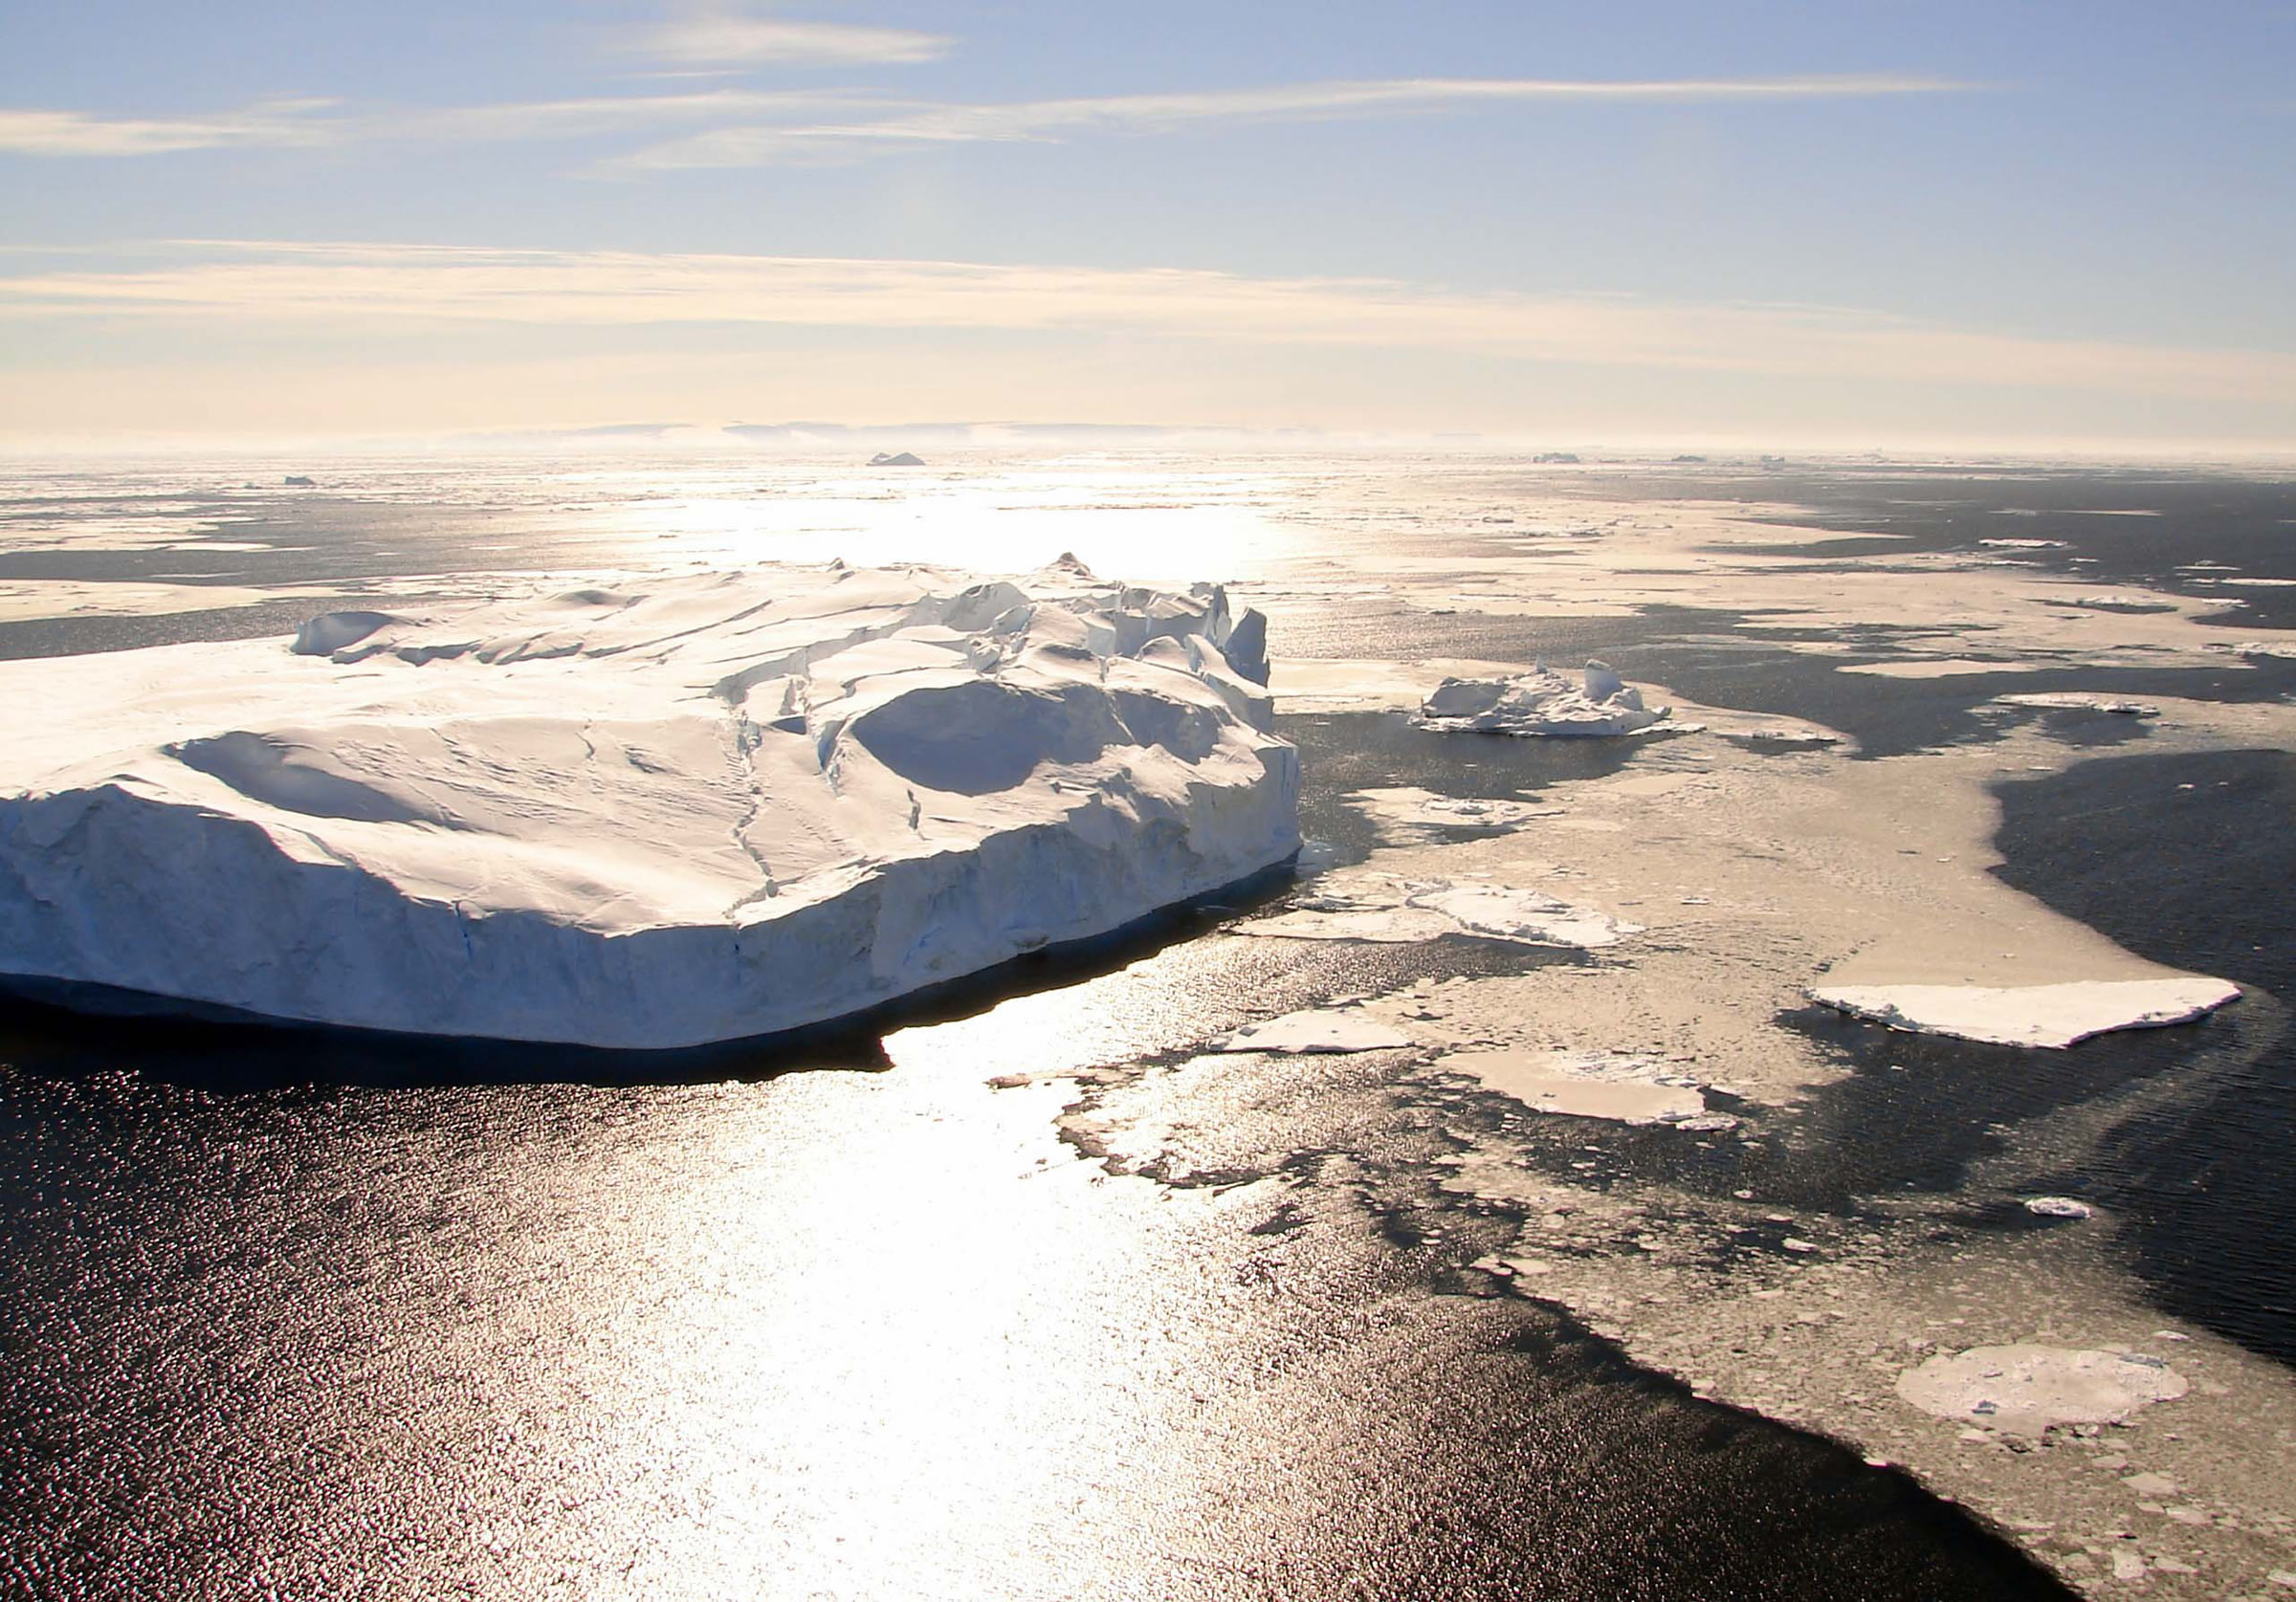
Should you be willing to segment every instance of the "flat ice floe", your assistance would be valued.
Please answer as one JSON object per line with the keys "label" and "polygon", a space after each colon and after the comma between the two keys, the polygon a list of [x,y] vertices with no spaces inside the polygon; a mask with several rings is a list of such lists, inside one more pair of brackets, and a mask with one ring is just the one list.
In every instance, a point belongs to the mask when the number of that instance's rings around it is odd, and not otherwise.
{"label": "flat ice floe", "polygon": [[2159,709],[2155,706],[2135,700],[2096,692],[2069,691],[2006,693],[1993,698],[1998,704],[2044,710],[2082,710],[2133,716],[2157,716]]}
{"label": "flat ice floe", "polygon": [[1209,1042],[1209,1050],[1235,1053],[1258,1051],[1290,1054],[1339,1054],[1409,1047],[1415,1043],[1410,1037],[1357,1009],[1339,1007],[1301,1011],[1255,1024],[1247,1024]]}
{"label": "flat ice floe", "polygon": [[753,1036],[831,1019],[1053,942],[1095,935],[1285,860],[1296,847],[1297,754],[1272,733],[1258,614],[1233,617],[1216,586],[1168,594],[1102,582],[1070,562],[1014,583],[919,568],[856,572],[839,564],[643,579],[419,616],[333,613],[285,640],[209,644],[0,665],[11,717],[0,733],[0,974],[95,984],[287,1019],[417,1032],[656,1049]]}
{"label": "flat ice floe", "polygon": [[1235,925],[1235,933],[1253,936],[1413,944],[1452,933],[1528,945],[1585,949],[1606,948],[1643,930],[1596,909],[1569,903],[1532,889],[1479,881],[1416,880],[1384,873],[1363,873],[1335,877],[1326,889],[1281,913]]}
{"label": "flat ice floe", "polygon": [[1527,736],[1619,736],[1650,728],[1667,715],[1667,709],[1647,710],[1639,691],[1625,685],[1606,664],[1590,660],[1579,683],[1538,665],[1529,673],[1499,679],[1446,679],[1426,699],[1413,720],[1422,727],[1441,732],[1498,733]]}
{"label": "flat ice floe", "polygon": [[[1698,1081],[1677,1071],[1666,1059],[1644,1053],[1588,1052],[1551,1048],[1512,1048],[1453,1052],[1437,1060],[1438,1069],[1472,1076],[1486,1088],[1510,1097],[1537,1111],[1642,1124],[1706,1122],[1706,1107]],[[1715,1121],[1722,1127],[1734,1127],[1735,1119]]]}
{"label": "flat ice floe", "polygon": [[1411,845],[1440,841],[1461,830],[1509,831],[1521,828],[1533,820],[1560,816],[1563,808],[1506,798],[1464,798],[1438,794],[1416,786],[1368,788],[1348,794],[1346,801],[1372,820],[1383,844]]}
{"label": "flat ice floe", "polygon": [[1902,1398],[1932,1415],[1965,1420],[2016,1435],[2038,1437],[2054,1424],[2120,1422],[2142,1407],[2185,1395],[2188,1382],[2160,1359],[2137,1353],[2021,1344],[1980,1348],[1935,1357],[1899,1375],[1895,1388]]}
{"label": "flat ice floe", "polygon": [[1809,999],[1851,1015],[1905,1031],[1949,1035],[1978,1042],[2058,1049],[2113,1030],[2172,1025],[2190,1021],[2240,997],[2238,985],[2196,975],[2155,979],[2100,980],[2000,988],[1945,985],[1809,987]]}

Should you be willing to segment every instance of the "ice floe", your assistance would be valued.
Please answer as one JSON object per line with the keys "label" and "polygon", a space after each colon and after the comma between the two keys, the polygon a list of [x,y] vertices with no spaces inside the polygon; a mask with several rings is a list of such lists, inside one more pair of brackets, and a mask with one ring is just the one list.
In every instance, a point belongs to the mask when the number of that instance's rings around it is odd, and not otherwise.
{"label": "ice floe", "polygon": [[1292,1054],[1340,1054],[1410,1047],[1414,1042],[1410,1037],[1355,1008],[1326,1008],[1297,1012],[1256,1024],[1246,1025],[1207,1042],[1210,1050],[1221,1052],[1268,1052]]}
{"label": "ice floe", "polygon": [[1254,936],[1414,944],[1452,933],[1527,945],[1596,950],[1610,946],[1643,930],[1594,908],[1569,903],[1532,889],[1474,880],[1409,879],[1386,873],[1360,873],[1327,881],[1323,889],[1280,913],[1236,925],[1233,933]]}
{"label": "ice floe", "polygon": [[1954,985],[1812,986],[1809,999],[1854,1016],[1906,1031],[1949,1035],[1978,1042],[2056,1049],[2113,1030],[2172,1025],[2193,1020],[2240,997],[2240,987],[2213,977],[2183,976],[2157,979],[2102,980],[1997,988]]}
{"label": "ice floe", "polygon": [[2159,709],[2153,705],[2103,693],[2075,691],[2006,693],[1994,698],[1998,704],[2046,710],[2084,710],[2132,716],[2156,716]]}
{"label": "ice floe", "polygon": [[1443,839],[1459,830],[1513,830],[1535,819],[1559,816],[1564,809],[1519,800],[1452,797],[1408,786],[1365,789],[1350,793],[1345,800],[1376,823],[1381,842],[1392,845],[1419,844]]}
{"label": "ice floe", "polygon": [[354,612],[316,620],[298,639],[209,644],[0,665],[0,692],[14,710],[0,732],[0,974],[83,982],[290,1019],[408,1031],[650,1048],[690,1045],[816,1023],[1054,942],[1097,934],[1282,861],[1296,848],[1297,754],[1274,734],[1255,613],[1236,617],[1216,586],[1169,594],[1102,582],[1070,561],[1014,582],[931,570],[770,567],[631,580],[421,615]]}
{"label": "ice floe", "polygon": [[1895,1391],[1907,1402],[1936,1416],[1962,1419],[2014,1435],[2038,1437],[2056,1424],[2122,1422],[2141,1408],[2185,1395],[2188,1382],[2162,1360],[2139,1353],[2020,1344],[1976,1348],[1934,1357],[1900,1374]]}
{"label": "ice floe", "polygon": [[1736,1126],[1728,1116],[1710,1121],[1698,1081],[1679,1072],[1667,1059],[1647,1054],[1513,1047],[1452,1052],[1437,1060],[1438,1069],[1472,1076],[1487,1088],[1512,1098],[1537,1111],[1643,1124],[1693,1122],[1716,1130]]}
{"label": "ice floe", "polygon": [[1500,733],[1527,736],[1618,736],[1648,729],[1667,716],[1667,709],[1646,709],[1639,691],[1623,683],[1605,663],[1589,661],[1578,683],[1539,664],[1529,673],[1498,679],[1446,679],[1426,699],[1413,720],[1421,727],[1443,732]]}
{"label": "ice floe", "polygon": [[2023,1206],[2027,1212],[2038,1217],[2085,1219],[2092,1216],[2091,1206],[2074,1198],[2058,1196],[2037,1196],[2024,1199]]}

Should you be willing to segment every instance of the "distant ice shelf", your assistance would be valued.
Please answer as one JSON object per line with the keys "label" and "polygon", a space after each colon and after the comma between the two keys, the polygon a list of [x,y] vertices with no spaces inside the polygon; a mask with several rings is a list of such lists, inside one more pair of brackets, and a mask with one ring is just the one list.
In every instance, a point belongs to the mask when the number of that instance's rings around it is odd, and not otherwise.
{"label": "distant ice shelf", "polygon": [[1177,594],[1106,583],[1066,559],[1026,580],[982,580],[938,570],[759,567],[616,582],[433,613],[340,612],[314,620],[297,639],[192,645],[0,665],[0,975],[99,986],[292,1020],[420,1033],[664,1049],[755,1036],[830,1020],[1044,946],[1102,933],[1282,862],[1297,848],[1298,754],[1273,733],[1262,621],[1206,583]]}

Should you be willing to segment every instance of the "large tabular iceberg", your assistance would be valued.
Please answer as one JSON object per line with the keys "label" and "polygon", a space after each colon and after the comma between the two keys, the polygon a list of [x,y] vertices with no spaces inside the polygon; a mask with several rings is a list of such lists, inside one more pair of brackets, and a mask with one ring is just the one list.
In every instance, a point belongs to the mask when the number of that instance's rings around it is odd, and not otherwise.
{"label": "large tabular iceberg", "polygon": [[1177,595],[1109,584],[1066,562],[1015,583],[928,570],[750,568],[588,588],[420,617],[349,611],[317,619],[295,640],[204,644],[0,666],[0,974],[122,989],[288,1019],[429,1033],[658,1049],[741,1038],[828,1020],[1049,944],[1103,933],[1283,861],[1297,848],[1298,756],[1272,732],[1261,620],[1208,584]]}

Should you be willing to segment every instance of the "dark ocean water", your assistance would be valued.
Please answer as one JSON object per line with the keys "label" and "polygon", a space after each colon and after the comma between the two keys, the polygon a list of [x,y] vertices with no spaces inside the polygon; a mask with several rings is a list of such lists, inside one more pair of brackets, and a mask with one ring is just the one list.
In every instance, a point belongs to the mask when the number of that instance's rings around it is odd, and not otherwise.
{"label": "dark ocean water", "polygon": [[[1463,1271],[1513,1227],[1443,1196],[1436,1167],[1482,1114],[1388,1057],[1188,1064],[1190,1044],[1272,1006],[1568,956],[1461,944],[1367,949],[1211,938],[1220,906],[969,987],[870,1029],[677,1062],[67,1014],[0,1001],[0,1593],[38,1597],[195,1596],[2011,1598],[2064,1592],[1981,1522],[1841,1445],[1691,1396],[1559,1314]],[[1937,1071],[1882,1074],[1867,1031],[1801,1020],[1858,1071],[1810,1105],[1801,1139],[1689,1155],[1632,1129],[1526,1137],[1532,1161],[1582,1160],[1809,1209],[1913,1182],[1946,1192],[2017,1123],[2153,1083],[2181,1086],[2063,1179],[2131,1211],[2139,1269],[2176,1311],[2287,1359],[2286,1233],[2290,1066],[2227,1020],[2105,1042],[2006,1075],[1986,1047],[1892,1038]],[[2006,793],[2005,877],[2149,955],[2285,995],[2288,765],[2240,753],[2199,764],[2119,753]],[[1320,621],[1359,654],[1601,655],[1703,701],[1793,712],[1850,730],[1872,755],[1992,736],[1974,707],[2050,676],[1847,683],[1821,658],[1706,647],[1727,614],[1506,621],[1402,612],[1368,598]],[[1287,718],[1308,762],[1307,831],[1342,858],[1370,844],[1342,792],[1382,782],[1495,795],[1615,769],[1631,752],[1537,742],[1443,742],[1387,715]],[[215,554],[218,582],[430,579],[506,562],[467,547],[550,534],[543,513],[270,498],[254,511],[292,552]],[[1919,482],[1933,506],[1905,509],[1901,484],[1798,482],[1832,525],[1948,533],[2004,505],[2100,506],[2130,482],[2050,477],[2042,482]],[[276,602],[222,613],[0,625],[0,654],[40,655],[278,629],[323,606]],[[140,578],[196,569],[180,552],[0,556],[0,577]],[[2181,508],[2231,494],[2227,527],[2281,515],[2288,500],[2163,480],[2143,493]],[[2180,695],[2285,695],[2285,676],[2230,668],[2173,675]],[[2032,521],[2108,561],[2134,519]],[[584,533],[534,560],[567,566],[611,542]],[[2171,692],[2171,683],[2084,674],[2080,688]]]}

